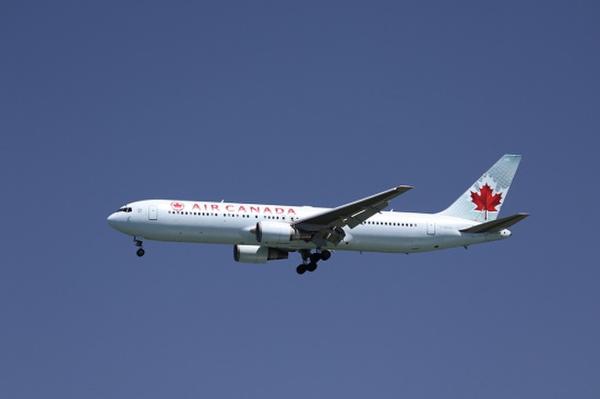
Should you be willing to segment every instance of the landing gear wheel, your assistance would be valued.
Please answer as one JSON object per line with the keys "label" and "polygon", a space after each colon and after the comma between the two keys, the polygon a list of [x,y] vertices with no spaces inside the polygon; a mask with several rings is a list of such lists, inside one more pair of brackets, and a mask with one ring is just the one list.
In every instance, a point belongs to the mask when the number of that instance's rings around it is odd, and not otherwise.
{"label": "landing gear wheel", "polygon": [[323,250],[320,255],[320,259],[324,261],[328,260],[331,256],[331,252],[328,250]]}
{"label": "landing gear wheel", "polygon": [[312,262],[307,265],[306,266],[306,270],[310,272],[314,272],[317,268],[317,263],[313,262]]}
{"label": "landing gear wheel", "polygon": [[321,254],[317,253],[312,253],[314,254],[311,254],[309,258],[310,258],[310,263],[314,263],[316,264],[321,258]]}
{"label": "landing gear wheel", "polygon": [[300,264],[296,269],[297,274],[301,275],[305,273],[307,269],[305,265],[304,264]]}
{"label": "landing gear wheel", "polygon": [[145,252],[146,251],[142,248],[139,248],[136,252],[137,256],[140,257],[144,256]]}

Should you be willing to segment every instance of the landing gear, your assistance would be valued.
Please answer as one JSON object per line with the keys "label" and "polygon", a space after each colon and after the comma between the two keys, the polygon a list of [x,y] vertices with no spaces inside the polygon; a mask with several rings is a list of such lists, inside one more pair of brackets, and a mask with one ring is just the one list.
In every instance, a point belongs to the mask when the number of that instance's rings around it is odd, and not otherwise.
{"label": "landing gear", "polygon": [[331,252],[328,250],[318,250],[312,254],[310,250],[301,250],[300,254],[302,257],[303,263],[296,267],[296,272],[300,275],[304,274],[306,271],[310,272],[314,272],[318,267],[318,263],[320,260],[327,261],[331,256]]}
{"label": "landing gear", "polygon": [[144,256],[145,252],[145,251],[142,246],[143,246],[143,241],[140,240],[136,237],[134,237],[134,242],[136,247],[138,247],[137,251],[136,252],[137,256],[140,257]]}
{"label": "landing gear", "polygon": [[315,263],[311,262],[311,263],[304,264],[304,263],[297,266],[296,270],[297,274],[301,275],[308,271],[309,272],[314,272],[317,268],[318,267],[317,263]]}

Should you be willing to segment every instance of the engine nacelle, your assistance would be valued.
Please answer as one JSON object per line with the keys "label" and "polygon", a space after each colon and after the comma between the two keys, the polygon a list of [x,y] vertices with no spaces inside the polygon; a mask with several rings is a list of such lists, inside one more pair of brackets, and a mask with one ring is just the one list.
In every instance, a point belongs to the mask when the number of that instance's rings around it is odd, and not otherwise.
{"label": "engine nacelle", "polygon": [[310,237],[305,237],[290,225],[283,222],[262,221],[257,223],[255,231],[257,243],[266,244],[278,244],[287,243],[293,240],[305,239]]}
{"label": "engine nacelle", "polygon": [[288,252],[280,249],[263,246],[253,245],[239,245],[235,244],[233,248],[234,252],[234,260],[238,262],[247,263],[265,263],[269,260],[286,259],[288,258]]}

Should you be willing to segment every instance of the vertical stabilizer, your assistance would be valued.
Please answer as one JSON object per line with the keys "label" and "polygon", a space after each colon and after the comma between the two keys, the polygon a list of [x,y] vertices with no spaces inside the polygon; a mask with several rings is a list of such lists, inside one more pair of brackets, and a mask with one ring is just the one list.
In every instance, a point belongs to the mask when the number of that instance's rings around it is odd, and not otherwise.
{"label": "vertical stabilizer", "polygon": [[507,154],[503,156],[448,208],[438,214],[468,219],[479,222],[491,221],[496,219],[505,200],[509,189],[520,162],[522,156]]}

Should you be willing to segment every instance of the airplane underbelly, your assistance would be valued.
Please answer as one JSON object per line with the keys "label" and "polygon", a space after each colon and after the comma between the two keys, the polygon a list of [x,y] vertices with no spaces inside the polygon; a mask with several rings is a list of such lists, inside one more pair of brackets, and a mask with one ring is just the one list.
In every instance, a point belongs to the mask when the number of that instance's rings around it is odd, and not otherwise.
{"label": "airplane underbelly", "polygon": [[358,231],[354,233],[348,249],[352,250],[386,252],[400,252],[404,253],[432,251],[443,248],[448,248],[462,245],[459,234],[427,234],[426,231],[415,231],[414,233],[401,235],[382,232],[369,232],[367,233]]}
{"label": "airplane underbelly", "polygon": [[355,232],[349,245],[349,249],[365,251],[399,252],[406,252],[423,244],[422,239],[416,237],[387,234],[383,232],[374,234],[372,233],[367,234],[360,232]]}
{"label": "airplane underbelly", "polygon": [[142,235],[147,239],[161,241],[168,241],[198,243],[211,243],[230,244],[245,243],[256,244],[255,237],[250,231],[251,226],[246,226],[239,223],[233,223],[199,225],[199,224],[182,225],[184,224],[171,225],[165,224],[150,226]]}

